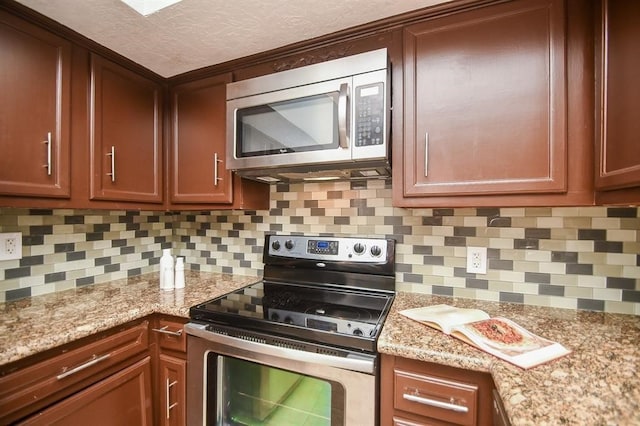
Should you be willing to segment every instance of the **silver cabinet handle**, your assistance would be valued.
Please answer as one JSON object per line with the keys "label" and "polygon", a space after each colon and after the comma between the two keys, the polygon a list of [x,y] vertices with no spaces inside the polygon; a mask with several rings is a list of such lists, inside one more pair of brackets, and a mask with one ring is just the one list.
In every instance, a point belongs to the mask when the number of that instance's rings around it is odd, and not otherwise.
{"label": "silver cabinet handle", "polygon": [[219,159],[218,154],[219,153],[215,153],[214,156],[214,185],[217,186],[219,181],[223,180],[223,179],[219,177],[219,169],[218,164],[222,162],[223,161]]}
{"label": "silver cabinet handle", "polygon": [[56,376],[57,380],[60,380],[67,377],[77,373],[83,370],[101,362],[109,358],[112,355],[109,353],[101,356],[93,355],[92,359],[85,363],[71,369],[60,374]]}
{"label": "silver cabinet handle", "polygon": [[182,335],[183,330],[181,329],[180,329],[176,331],[172,331],[168,330],[168,326],[164,326],[160,328],[159,329],[155,328],[152,329],[152,331],[164,334],[166,334],[179,337]]}
{"label": "silver cabinet handle", "polygon": [[429,148],[429,135],[427,131],[425,134],[425,166],[424,173],[425,177],[428,176],[428,168]]}
{"label": "silver cabinet handle", "polygon": [[170,382],[170,378],[166,378],[166,419],[170,419],[170,410],[177,406],[179,402],[176,402],[172,404],[170,404],[170,388],[177,384],[177,381]]}
{"label": "silver cabinet handle", "polygon": [[449,410],[457,412],[466,413],[470,410],[468,407],[427,398],[422,397],[410,394],[403,394],[403,399],[413,402],[419,403],[425,405]]}
{"label": "silver cabinet handle", "polygon": [[43,141],[43,143],[47,145],[47,162],[43,167],[47,169],[47,175],[51,176],[52,172],[52,133],[48,131],[47,136],[47,140]]}
{"label": "silver cabinet handle", "polygon": [[340,87],[338,103],[338,121],[339,139],[339,143],[340,147],[344,148],[348,148],[348,126],[347,122],[348,112],[348,83],[342,83]]}
{"label": "silver cabinet handle", "polygon": [[106,174],[111,177],[111,181],[114,182],[116,177],[115,170],[115,147],[111,145],[111,151],[105,155],[110,156],[111,166],[111,172]]}

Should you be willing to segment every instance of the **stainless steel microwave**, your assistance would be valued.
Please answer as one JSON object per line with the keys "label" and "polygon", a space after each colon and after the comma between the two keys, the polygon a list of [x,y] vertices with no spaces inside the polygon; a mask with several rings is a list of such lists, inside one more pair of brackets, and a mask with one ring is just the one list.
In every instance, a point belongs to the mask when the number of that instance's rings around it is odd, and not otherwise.
{"label": "stainless steel microwave", "polygon": [[242,176],[269,183],[338,179],[359,179],[384,178],[390,176],[390,110],[389,61],[386,48],[232,83],[227,85],[227,167]]}

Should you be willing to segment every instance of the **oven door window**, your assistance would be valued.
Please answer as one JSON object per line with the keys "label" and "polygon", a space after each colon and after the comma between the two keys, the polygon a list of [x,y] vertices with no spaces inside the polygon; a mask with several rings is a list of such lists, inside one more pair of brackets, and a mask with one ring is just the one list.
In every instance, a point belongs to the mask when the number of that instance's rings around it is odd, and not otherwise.
{"label": "oven door window", "polygon": [[339,144],[338,125],[338,91],[322,94],[238,109],[236,113],[237,157],[245,157],[333,149],[337,149]]}
{"label": "oven door window", "polygon": [[216,425],[279,425],[297,425],[320,426],[343,425],[343,409],[339,406],[344,399],[344,392],[341,385],[321,379],[235,358],[217,355],[217,402]]}

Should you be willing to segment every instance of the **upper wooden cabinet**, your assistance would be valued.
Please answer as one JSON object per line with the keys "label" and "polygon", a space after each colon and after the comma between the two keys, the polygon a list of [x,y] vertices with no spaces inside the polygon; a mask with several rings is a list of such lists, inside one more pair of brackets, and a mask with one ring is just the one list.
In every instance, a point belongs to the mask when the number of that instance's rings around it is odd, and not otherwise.
{"label": "upper wooden cabinet", "polygon": [[[589,106],[589,92],[584,93],[580,82],[568,86],[567,73],[575,70],[583,73],[590,59],[582,49],[587,46],[585,34],[569,34],[564,0],[516,0],[435,18],[404,28],[404,137],[401,153],[394,157],[394,204],[401,206],[442,206],[566,204],[590,204],[593,198],[589,182],[592,176],[588,166],[590,160],[589,133],[580,117],[592,121],[583,106],[574,108],[568,103],[571,97]],[[584,31],[588,23],[576,19],[575,32]],[[572,120],[582,126],[571,131]],[[568,49],[578,51],[570,55]]]}
{"label": "upper wooden cabinet", "polygon": [[160,85],[99,56],[91,54],[90,99],[90,200],[102,200],[161,203],[163,198],[162,185],[162,112],[161,95],[162,89]]}
{"label": "upper wooden cabinet", "polygon": [[244,208],[269,209],[269,189],[268,185],[237,178],[226,166],[226,84],[232,81],[232,77],[229,73],[174,86],[171,91],[171,133],[169,169],[170,181],[170,203],[173,207],[181,209],[198,209],[214,205],[224,208]]}
{"label": "upper wooden cabinet", "polygon": [[[640,72],[640,2],[621,0],[603,0],[599,11],[598,28],[596,32],[597,84],[599,99],[599,109],[596,115],[597,124],[596,151],[597,155],[596,190],[607,191],[640,186],[640,82],[637,77]],[[633,193],[622,191],[616,199],[614,193],[601,194],[604,201],[623,202],[640,202],[640,190]]]}
{"label": "upper wooden cabinet", "polygon": [[0,12],[0,115],[0,194],[21,196],[65,198],[70,197],[70,68],[71,44],[63,39],[6,13]]}

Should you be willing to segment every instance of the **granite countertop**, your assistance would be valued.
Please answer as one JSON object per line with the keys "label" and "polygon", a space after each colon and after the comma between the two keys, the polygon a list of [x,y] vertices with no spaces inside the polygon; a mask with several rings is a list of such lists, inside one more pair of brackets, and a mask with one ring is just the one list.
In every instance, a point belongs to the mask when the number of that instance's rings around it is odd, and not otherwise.
{"label": "granite countertop", "polygon": [[[640,425],[640,316],[611,314],[480,301],[399,292],[378,341],[378,351],[387,354],[491,373],[512,425]],[[572,351],[569,355],[527,370],[521,369],[440,332],[400,315],[401,310],[442,303],[467,308],[480,308],[493,316],[502,316],[515,321],[534,333],[560,343]]]}
{"label": "granite countertop", "polygon": [[186,288],[167,291],[159,290],[158,274],[149,274],[38,296],[22,299],[12,302],[0,303],[0,366],[8,363],[41,352],[154,313],[168,314],[188,318],[190,307],[259,280],[255,277],[241,277],[222,274],[189,271],[185,271]]}
{"label": "granite countertop", "polygon": [[[513,425],[615,425],[640,424],[640,317],[471,300],[398,292],[378,341],[378,351],[387,354],[491,373]],[[157,274],[149,274],[0,304],[0,366],[154,313],[168,314],[187,318],[191,306],[229,292],[258,280],[254,277],[241,277],[222,274],[186,271],[186,289],[167,291],[159,290]],[[440,303],[484,310],[492,316],[503,316],[511,319],[537,334],[559,342],[572,351],[570,355],[527,370],[523,370],[437,331],[402,316],[400,310]]]}

